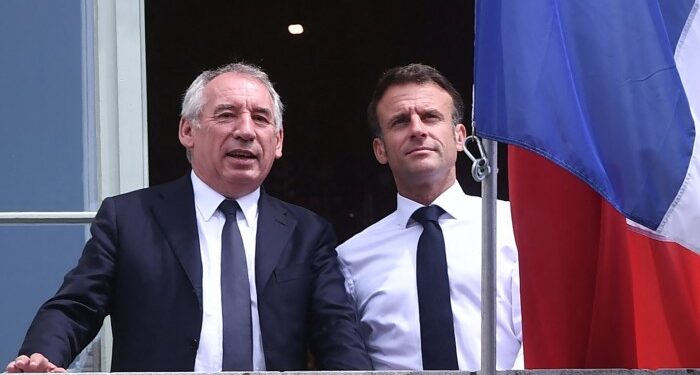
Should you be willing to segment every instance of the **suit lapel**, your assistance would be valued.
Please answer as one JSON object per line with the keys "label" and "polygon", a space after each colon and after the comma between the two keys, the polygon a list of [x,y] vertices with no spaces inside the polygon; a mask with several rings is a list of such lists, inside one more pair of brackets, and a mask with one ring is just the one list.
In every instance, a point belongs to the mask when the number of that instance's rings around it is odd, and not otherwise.
{"label": "suit lapel", "polygon": [[261,193],[258,206],[259,211],[256,241],[256,253],[255,257],[256,279],[258,294],[261,294],[279,260],[281,254],[287,245],[293,231],[296,225],[296,220],[288,215],[287,211],[281,203],[268,195],[261,188]]}
{"label": "suit lapel", "polygon": [[154,216],[189,280],[195,290],[201,307],[202,303],[202,269],[194,202],[194,195],[189,172],[187,175],[169,184],[164,185],[156,189],[156,196],[151,206]]}
{"label": "suit lapel", "polygon": [[[156,196],[151,205],[153,214],[169,244],[197,294],[200,305],[202,304],[202,269],[194,202],[194,195],[189,174],[169,184],[164,185],[156,189]],[[271,197],[261,190],[258,207],[259,213],[256,240],[256,283],[259,294],[263,291],[277,264],[282,253],[286,247],[296,225],[296,219],[289,216],[285,207],[278,201]]]}

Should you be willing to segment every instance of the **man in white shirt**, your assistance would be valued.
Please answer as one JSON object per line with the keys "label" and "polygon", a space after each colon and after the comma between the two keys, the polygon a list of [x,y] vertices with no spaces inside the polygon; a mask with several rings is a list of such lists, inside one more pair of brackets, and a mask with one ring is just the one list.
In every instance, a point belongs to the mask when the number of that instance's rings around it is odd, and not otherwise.
{"label": "man in white shirt", "polygon": [[[390,165],[398,192],[396,211],[366,229],[337,248],[348,291],[354,299],[360,318],[361,329],[375,370],[414,369],[459,370],[480,370],[481,305],[481,200],[464,194],[456,179],[455,162],[466,136],[465,126],[461,123],[464,107],[461,97],[448,80],[432,67],[418,64],[389,69],[380,79],[368,109],[369,122],[375,132],[373,147],[378,162]],[[523,368],[518,263],[508,202],[498,202],[497,269],[497,370]],[[425,219],[428,212],[433,212],[433,219]]]}

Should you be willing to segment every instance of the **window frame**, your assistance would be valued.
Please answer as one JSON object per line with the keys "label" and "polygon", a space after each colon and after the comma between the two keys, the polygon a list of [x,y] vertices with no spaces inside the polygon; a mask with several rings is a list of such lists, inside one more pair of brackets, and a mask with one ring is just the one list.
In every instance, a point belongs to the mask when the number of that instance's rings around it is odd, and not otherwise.
{"label": "window frame", "polygon": [[[145,30],[144,0],[81,0],[84,26],[82,58],[85,64],[84,74],[83,100],[85,104],[83,119],[86,129],[84,136],[87,146],[86,153],[96,156],[84,158],[85,206],[89,210],[73,212],[63,211],[48,212],[8,211],[0,212],[0,224],[23,224],[32,225],[55,224],[89,224],[95,216],[97,206],[104,198],[148,186],[148,138],[146,95]],[[100,347],[99,370],[105,372],[110,369],[112,341],[111,326],[108,317],[100,333]]]}

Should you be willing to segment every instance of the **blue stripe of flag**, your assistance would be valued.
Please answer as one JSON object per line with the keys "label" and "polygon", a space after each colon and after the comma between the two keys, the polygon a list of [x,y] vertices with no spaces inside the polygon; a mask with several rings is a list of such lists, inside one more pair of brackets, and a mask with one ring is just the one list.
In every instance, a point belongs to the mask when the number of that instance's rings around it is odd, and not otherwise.
{"label": "blue stripe of flag", "polygon": [[688,103],[673,58],[674,48],[693,2],[686,0],[575,0],[479,0],[477,4],[475,57],[475,117],[478,134],[484,137],[525,147],[547,157],[584,180],[627,217],[651,229],[656,229],[683,183],[691,156],[695,130]]}

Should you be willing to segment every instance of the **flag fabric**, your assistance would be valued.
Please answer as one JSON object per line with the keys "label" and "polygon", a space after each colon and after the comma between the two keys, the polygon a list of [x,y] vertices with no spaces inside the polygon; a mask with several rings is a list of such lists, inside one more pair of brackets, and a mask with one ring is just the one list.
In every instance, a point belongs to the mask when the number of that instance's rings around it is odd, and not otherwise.
{"label": "flag fabric", "polygon": [[520,259],[521,291],[525,368],[645,368],[700,367],[700,256],[674,243],[657,241],[629,228],[624,217],[595,191],[575,176],[544,157],[517,147],[509,147],[509,189],[515,233]]}
{"label": "flag fabric", "polygon": [[509,183],[514,225],[520,256],[525,362],[527,368],[565,368],[624,367],[631,368],[700,367],[700,254],[700,162],[700,144],[695,130],[700,112],[700,16],[696,17],[700,1],[689,0],[478,0],[476,18],[474,113],[478,135],[519,146],[509,149]]}
{"label": "flag fabric", "polygon": [[698,3],[692,0],[618,0],[614,1],[572,0],[482,0],[477,3],[475,69],[475,115],[479,135],[524,147],[547,157],[585,181],[628,218],[662,236],[700,253],[700,202],[700,161],[694,152],[700,148],[692,113],[700,113],[700,17],[696,17]]}

